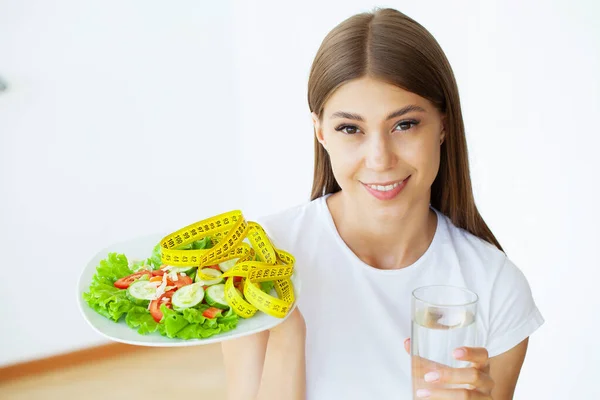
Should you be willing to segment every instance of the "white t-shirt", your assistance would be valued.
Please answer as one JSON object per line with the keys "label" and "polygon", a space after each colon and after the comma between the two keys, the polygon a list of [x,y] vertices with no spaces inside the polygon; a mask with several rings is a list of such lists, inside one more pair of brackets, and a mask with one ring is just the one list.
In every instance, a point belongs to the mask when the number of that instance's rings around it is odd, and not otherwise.
{"label": "white t-shirt", "polygon": [[307,400],[356,399],[412,399],[410,359],[403,346],[403,340],[411,335],[411,296],[414,289],[420,286],[436,284],[448,284],[467,288],[479,295],[477,314],[478,346],[486,347],[491,358],[509,350],[534,332],[545,322],[534,301],[528,282],[520,270],[496,247],[453,225],[451,220],[436,210],[438,223],[433,240],[427,251],[413,265],[397,270],[379,270],[368,265],[359,259],[340,237],[326,203],[327,195],[315,200],[257,220],[263,227],[276,247],[289,251],[296,259],[296,269],[302,283],[298,306],[305,319],[307,327],[306,352]]}

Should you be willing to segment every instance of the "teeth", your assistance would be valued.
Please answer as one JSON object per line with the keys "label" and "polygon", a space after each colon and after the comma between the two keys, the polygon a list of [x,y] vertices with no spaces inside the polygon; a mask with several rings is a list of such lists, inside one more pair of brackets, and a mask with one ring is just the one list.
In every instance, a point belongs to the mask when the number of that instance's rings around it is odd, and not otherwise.
{"label": "teeth", "polygon": [[378,185],[367,185],[371,188],[375,190],[382,191],[389,191],[397,187],[398,187],[401,182],[398,182],[393,184],[384,186]]}

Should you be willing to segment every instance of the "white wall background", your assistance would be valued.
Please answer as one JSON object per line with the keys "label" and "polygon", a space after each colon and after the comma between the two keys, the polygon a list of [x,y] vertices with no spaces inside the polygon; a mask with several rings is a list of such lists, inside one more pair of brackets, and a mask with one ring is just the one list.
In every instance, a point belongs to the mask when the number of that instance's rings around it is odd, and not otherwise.
{"label": "white wall background", "polygon": [[507,252],[527,276],[546,323],[533,337],[517,391],[516,399],[594,398],[600,395],[596,377],[600,361],[598,300],[599,191],[597,187],[600,101],[600,8],[595,1],[390,1],[382,4],[368,1],[290,2],[260,1],[198,2],[118,1],[0,1],[0,75],[9,86],[0,99],[0,366],[103,343],[79,316],[73,293],[79,272],[96,251],[113,242],[152,232],[170,230],[228,209],[241,208],[250,217],[270,213],[308,200],[312,175],[312,129],[306,99],[307,76],[312,59],[325,34],[347,16],[379,6],[394,6],[423,24],[436,37],[449,57],[458,81],[469,142],[476,199],[483,214]]}

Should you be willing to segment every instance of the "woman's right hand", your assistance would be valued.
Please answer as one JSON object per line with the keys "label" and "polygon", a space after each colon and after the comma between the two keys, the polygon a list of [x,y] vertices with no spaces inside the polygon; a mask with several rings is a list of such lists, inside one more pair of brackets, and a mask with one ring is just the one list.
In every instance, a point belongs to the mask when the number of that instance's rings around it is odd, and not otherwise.
{"label": "woman's right hand", "polygon": [[221,345],[226,372],[227,386],[227,400],[234,400],[279,399],[283,393],[287,393],[285,399],[304,399],[305,393],[305,365],[304,350],[306,331],[305,321],[297,306],[288,317],[280,324],[269,330],[237,339],[225,341]]}

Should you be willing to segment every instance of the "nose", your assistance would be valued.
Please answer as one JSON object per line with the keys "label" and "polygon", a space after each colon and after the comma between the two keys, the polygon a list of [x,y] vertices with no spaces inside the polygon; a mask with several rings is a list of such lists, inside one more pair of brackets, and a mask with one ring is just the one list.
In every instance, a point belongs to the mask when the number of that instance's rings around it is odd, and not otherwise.
{"label": "nose", "polygon": [[385,134],[378,135],[372,135],[367,142],[365,160],[365,166],[369,169],[376,171],[385,171],[393,168],[397,162],[397,158],[391,141]]}

